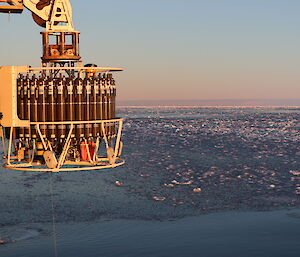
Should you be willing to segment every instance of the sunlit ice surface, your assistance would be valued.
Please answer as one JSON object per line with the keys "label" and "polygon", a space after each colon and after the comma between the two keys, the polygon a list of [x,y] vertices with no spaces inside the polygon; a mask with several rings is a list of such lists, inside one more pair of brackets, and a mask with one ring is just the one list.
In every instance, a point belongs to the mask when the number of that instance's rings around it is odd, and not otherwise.
{"label": "sunlit ice surface", "polygon": [[[58,221],[91,221],[101,217],[154,219],[177,218],[209,212],[240,209],[265,210],[276,208],[297,206],[300,202],[300,178],[297,174],[300,170],[300,109],[268,109],[254,108],[250,109],[190,108],[123,108],[119,109],[119,115],[126,117],[124,132],[124,151],[123,156],[126,161],[126,166],[103,171],[52,174],[54,193],[55,207]],[[49,182],[50,174],[45,172],[35,173],[7,170],[1,167],[0,178],[1,203],[0,220],[1,225],[29,222],[47,222],[51,220]]]}
{"label": "sunlit ice surface", "polygon": [[153,107],[141,108],[119,108],[119,115],[126,118],[124,132],[124,150],[123,157],[126,161],[126,166],[103,171],[52,174],[43,172],[34,173],[6,170],[2,168],[0,174],[1,188],[0,232],[14,239],[30,238],[36,236],[49,236],[51,229],[48,225],[52,220],[50,186],[50,175],[53,180],[55,216],[58,224],[90,222],[125,219],[135,220],[166,221],[212,213],[229,213],[239,211],[253,211],[296,210],[300,202],[300,108],[229,108]]}

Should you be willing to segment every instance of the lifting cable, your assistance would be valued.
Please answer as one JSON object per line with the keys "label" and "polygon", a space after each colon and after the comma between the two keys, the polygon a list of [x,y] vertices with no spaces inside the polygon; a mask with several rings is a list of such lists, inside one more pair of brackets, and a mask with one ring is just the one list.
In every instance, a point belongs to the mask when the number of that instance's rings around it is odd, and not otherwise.
{"label": "lifting cable", "polygon": [[54,201],[53,188],[53,180],[52,178],[53,174],[51,171],[50,176],[50,188],[51,200],[52,218],[52,234],[53,238],[54,252],[54,256],[57,257],[58,257],[57,242],[57,233],[56,228],[55,211]]}

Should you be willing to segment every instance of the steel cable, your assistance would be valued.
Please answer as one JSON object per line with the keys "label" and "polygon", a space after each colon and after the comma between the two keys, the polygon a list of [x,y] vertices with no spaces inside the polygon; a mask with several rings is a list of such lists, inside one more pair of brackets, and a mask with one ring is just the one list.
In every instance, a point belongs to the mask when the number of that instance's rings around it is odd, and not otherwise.
{"label": "steel cable", "polygon": [[54,203],[53,186],[53,182],[52,178],[53,174],[51,171],[50,176],[50,188],[51,200],[52,218],[52,232],[54,248],[54,256],[57,257],[58,257],[57,240],[56,224],[55,217],[55,208]]}

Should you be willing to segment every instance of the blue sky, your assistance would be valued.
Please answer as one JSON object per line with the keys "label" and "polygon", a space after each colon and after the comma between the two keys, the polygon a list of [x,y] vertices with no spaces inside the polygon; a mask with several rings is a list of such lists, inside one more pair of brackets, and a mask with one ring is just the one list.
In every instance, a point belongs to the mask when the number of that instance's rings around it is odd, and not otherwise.
{"label": "blue sky", "polygon": [[[110,66],[123,67],[126,71],[117,75],[120,100],[185,99],[272,99],[280,98],[291,99],[300,98],[300,78],[299,74],[300,60],[300,0],[294,0],[188,0],[184,1],[172,0],[135,0],[95,1],[71,0],[75,26],[81,33],[81,55],[84,62],[95,63],[101,66]],[[40,28],[34,24],[27,10],[21,15],[11,15],[9,23],[7,15],[1,15],[0,65],[17,65],[26,64],[39,66],[41,51]]]}

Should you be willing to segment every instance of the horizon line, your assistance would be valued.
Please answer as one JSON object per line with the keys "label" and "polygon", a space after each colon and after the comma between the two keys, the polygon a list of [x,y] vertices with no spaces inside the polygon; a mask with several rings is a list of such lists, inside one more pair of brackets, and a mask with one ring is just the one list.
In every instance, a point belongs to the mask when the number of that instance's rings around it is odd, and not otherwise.
{"label": "horizon line", "polygon": [[198,100],[192,99],[188,100],[182,99],[184,100],[118,100],[117,103],[118,106],[182,106],[192,107],[190,106],[199,107],[300,107],[300,99],[220,99],[202,100]]}
{"label": "horizon line", "polygon": [[256,106],[250,106],[252,105],[247,106],[243,105],[239,106],[235,105],[231,106],[211,105],[212,106],[189,105],[117,105],[118,108],[149,108],[153,107],[166,108],[174,108],[178,107],[185,108],[227,108],[256,108],[273,109],[271,108],[287,109],[291,108],[300,109],[300,105],[298,106],[283,106],[277,105],[273,106],[269,105],[265,106],[260,105]]}

